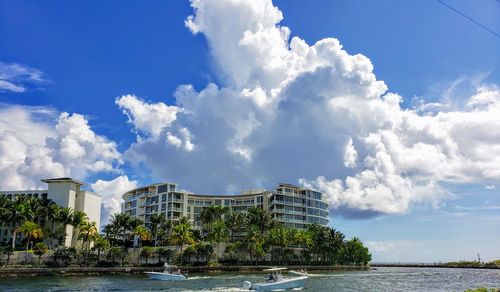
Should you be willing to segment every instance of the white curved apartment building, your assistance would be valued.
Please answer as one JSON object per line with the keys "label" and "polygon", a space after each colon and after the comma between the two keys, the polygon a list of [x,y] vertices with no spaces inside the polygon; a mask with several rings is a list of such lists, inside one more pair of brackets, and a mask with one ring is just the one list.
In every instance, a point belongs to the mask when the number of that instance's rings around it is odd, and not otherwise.
{"label": "white curved apartment building", "polygon": [[132,215],[148,223],[151,215],[157,213],[163,214],[167,219],[176,220],[182,217],[188,217],[196,228],[201,226],[200,215],[203,208],[213,205],[219,205],[224,206],[235,212],[245,212],[251,207],[258,207],[268,210],[274,219],[290,228],[303,229],[310,223],[316,223],[327,226],[329,213],[325,195],[317,191],[289,184],[280,183],[274,191],[268,191],[261,189],[242,191],[240,195],[202,195],[180,190],[175,183],[158,183],[136,188],[123,194],[122,212]]}

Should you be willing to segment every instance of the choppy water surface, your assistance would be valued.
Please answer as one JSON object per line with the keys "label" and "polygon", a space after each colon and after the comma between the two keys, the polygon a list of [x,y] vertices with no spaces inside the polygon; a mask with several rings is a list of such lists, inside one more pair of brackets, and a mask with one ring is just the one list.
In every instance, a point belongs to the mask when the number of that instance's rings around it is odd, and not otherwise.
{"label": "choppy water surface", "polygon": [[[324,272],[315,274],[307,280],[303,291],[462,291],[469,288],[486,287],[500,287],[500,270],[458,269],[430,268],[377,268],[376,270],[353,272]],[[246,291],[241,288],[243,281],[248,280],[252,282],[262,282],[263,274],[212,273],[193,275],[187,281],[167,282],[149,280],[145,275],[80,276],[49,276],[41,277],[0,279],[0,291],[142,291],[146,290],[169,291]]]}

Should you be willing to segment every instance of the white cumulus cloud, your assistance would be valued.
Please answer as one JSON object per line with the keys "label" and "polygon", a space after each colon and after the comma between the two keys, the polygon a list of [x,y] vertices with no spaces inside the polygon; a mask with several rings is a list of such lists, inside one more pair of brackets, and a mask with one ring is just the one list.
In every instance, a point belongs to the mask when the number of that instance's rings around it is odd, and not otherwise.
{"label": "white cumulus cloud", "polygon": [[[147,133],[127,150],[125,155],[129,161],[142,162],[150,167],[155,177],[176,181],[190,189],[201,192],[221,192],[250,187],[270,187],[280,181],[299,182],[326,192],[332,207],[340,210],[344,208],[373,213],[403,213],[414,203],[427,202],[436,205],[450,193],[443,187],[443,183],[497,183],[500,179],[500,91],[496,85],[482,84],[462,104],[451,107],[420,104],[418,108],[401,108],[403,97],[388,91],[388,86],[374,75],[371,60],[362,54],[350,55],[342,46],[339,40],[328,37],[310,45],[296,35],[290,39],[291,30],[279,24],[284,15],[268,0],[243,1],[237,0],[193,0],[194,15],[187,17],[186,26],[194,33],[202,33],[207,40],[221,84],[211,83],[199,91],[190,85],[180,85],[175,94],[176,106],[144,102],[133,96],[118,98],[117,103],[128,116],[136,131]],[[433,104],[447,104],[451,93],[447,93],[442,102],[434,100]]]}
{"label": "white cumulus cloud", "polygon": [[111,216],[121,210],[122,195],[126,192],[137,187],[138,185],[137,181],[131,180],[125,175],[121,175],[112,180],[108,181],[102,180],[97,180],[95,183],[91,184],[92,189],[98,194],[102,196],[101,221],[101,226],[108,224]]}
{"label": "white cumulus cloud", "polygon": [[0,108],[0,189],[7,190],[13,190],[33,188],[44,186],[38,181],[42,178],[67,176],[79,179],[85,179],[88,175],[103,172],[116,172],[118,167],[122,164],[121,155],[116,148],[116,144],[105,137],[97,134],[91,129],[85,117],[79,114],[60,113],[49,108],[2,104]]}
{"label": "white cumulus cloud", "polygon": [[129,123],[133,125],[135,130],[139,132],[156,138],[161,134],[162,130],[170,126],[172,122],[176,120],[176,115],[179,110],[176,106],[169,106],[164,103],[149,104],[133,95],[125,95],[116,99],[116,103],[123,111],[123,113],[127,115]]}

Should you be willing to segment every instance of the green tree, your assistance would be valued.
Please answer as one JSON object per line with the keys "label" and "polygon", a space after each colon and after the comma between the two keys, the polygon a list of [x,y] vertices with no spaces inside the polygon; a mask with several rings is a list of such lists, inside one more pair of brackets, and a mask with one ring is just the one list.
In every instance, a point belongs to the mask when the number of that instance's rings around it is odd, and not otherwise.
{"label": "green tree", "polygon": [[172,221],[170,220],[165,220],[165,221],[161,223],[158,230],[157,237],[159,239],[160,245],[168,244],[171,234],[172,229],[174,225]]}
{"label": "green tree", "polygon": [[111,246],[113,246],[119,234],[119,227],[113,224],[108,224],[103,227],[103,232],[106,239],[107,240],[108,240]]}
{"label": "green tree", "polygon": [[162,226],[166,221],[166,219],[164,215],[160,213],[156,213],[151,215],[150,219],[149,228],[150,228],[152,237],[154,241],[154,245],[156,248],[158,241],[158,233]]}
{"label": "green tree", "polygon": [[93,242],[98,235],[98,231],[95,222],[88,222],[88,220],[86,220],[81,224],[80,225],[80,230],[78,239],[82,240],[82,247],[85,251],[85,261],[87,265],[88,263],[88,257],[91,243]]}
{"label": "green tree", "polygon": [[355,237],[350,240],[345,242],[343,251],[344,255],[344,263],[346,264],[363,265],[367,265],[371,260],[371,255],[369,252],[368,248],[363,245],[363,243],[357,238]]}
{"label": "green tree", "polygon": [[248,209],[247,218],[246,217],[248,225],[253,225],[257,227],[262,236],[271,226],[272,224],[272,218],[268,211],[257,207],[253,207]]}
{"label": "green tree", "polygon": [[180,261],[182,264],[183,260],[183,249],[184,245],[194,243],[193,234],[192,230],[190,225],[185,223],[180,223],[174,227],[172,236],[174,243],[180,246]]}
{"label": "green tree", "polygon": [[208,235],[208,238],[213,242],[217,242],[217,257],[219,256],[221,252],[220,247],[220,243],[228,238],[228,231],[227,227],[222,219],[218,219],[214,221],[211,223],[210,228]]}
{"label": "green tree", "polygon": [[100,256],[102,251],[108,249],[110,245],[109,241],[101,235],[97,234],[94,240],[93,250],[97,250],[97,263],[101,262],[100,261]]}
{"label": "green tree", "polygon": [[72,218],[72,222],[70,223],[73,227],[72,245],[76,246],[76,242],[79,237],[80,229],[86,224],[88,224],[88,217],[86,213],[82,211],[75,211],[73,214]]}
{"label": "green tree", "polygon": [[28,252],[29,248],[29,242],[30,244],[32,238],[37,239],[43,237],[43,233],[41,227],[37,223],[30,221],[25,221],[18,229],[18,231],[23,233],[27,239],[26,248],[26,252]]}
{"label": "green tree", "polygon": [[234,243],[235,237],[235,235],[239,232],[240,232],[244,224],[245,217],[244,217],[243,213],[237,212],[229,212],[225,218],[225,223],[229,230],[230,234],[230,241]]}
{"label": "green tree", "polygon": [[140,256],[144,257],[146,262],[146,266],[148,263],[148,258],[154,256],[156,251],[153,247],[146,246],[148,247],[143,247],[141,251]]}
{"label": "green tree", "polygon": [[119,259],[120,261],[120,265],[122,266],[124,262],[125,257],[128,253],[126,248],[124,247],[115,246],[108,249],[107,256],[108,261],[111,259],[114,263],[116,259]]}
{"label": "green tree", "polygon": [[58,220],[63,226],[63,234],[62,243],[64,246],[66,242],[67,232],[67,226],[73,223],[73,209],[69,207],[65,207],[60,210],[58,214]]}
{"label": "green tree", "polygon": [[173,251],[167,248],[158,248],[157,251],[159,259],[161,262],[164,257],[167,263],[170,262],[171,256],[172,258]]}
{"label": "green tree", "polygon": [[48,236],[49,244],[50,248],[54,248],[54,240],[56,236],[56,231],[55,227],[58,221],[57,221],[60,217],[59,213],[60,213],[62,208],[54,203],[50,205],[47,209],[47,220],[50,221],[50,227]]}
{"label": "green tree", "polygon": [[245,246],[249,253],[250,259],[251,262],[254,258],[255,260],[255,264],[257,265],[259,258],[263,257],[265,255],[264,246],[264,241],[265,241],[264,237],[260,232],[260,230],[255,226],[251,226],[247,231],[245,238]]}
{"label": "green tree", "polygon": [[299,230],[297,236],[297,242],[301,248],[301,264],[305,264],[306,256],[307,252],[305,251],[309,251],[313,244],[313,241],[311,233],[307,230]]}
{"label": "green tree", "polygon": [[146,241],[151,239],[151,234],[149,230],[143,225],[136,226],[133,232],[133,235],[138,236],[139,240],[139,247],[141,247],[143,241]]}
{"label": "green tree", "polygon": [[122,240],[124,246],[127,240],[126,235],[127,230],[131,230],[131,226],[132,218],[129,214],[125,213],[118,213],[113,215],[111,219],[111,223],[114,227],[113,228],[117,230],[121,230]]}
{"label": "green tree", "polygon": [[11,245],[5,245],[7,246],[2,246],[0,249],[0,254],[1,252],[2,256],[7,256],[6,265],[9,265],[10,259],[10,258],[14,252],[14,250]]}
{"label": "green tree", "polygon": [[33,253],[39,257],[39,266],[41,263],[41,256],[42,256],[48,252],[48,246],[43,242],[39,242],[34,246],[33,251]]}

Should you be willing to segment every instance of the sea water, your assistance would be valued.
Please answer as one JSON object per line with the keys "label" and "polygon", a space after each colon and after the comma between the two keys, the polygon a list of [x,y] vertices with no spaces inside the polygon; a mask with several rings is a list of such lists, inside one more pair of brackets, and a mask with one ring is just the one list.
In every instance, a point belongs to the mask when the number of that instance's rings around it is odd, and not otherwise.
{"label": "sea water", "polygon": [[[500,270],[471,269],[431,268],[378,268],[365,271],[317,272],[307,279],[303,291],[461,291],[479,287],[500,288]],[[243,281],[264,282],[264,274],[240,273],[234,273],[220,273],[192,274],[188,280],[171,282],[150,280],[143,274],[125,275],[78,276],[50,276],[30,277],[0,278],[0,291],[155,291],[247,291],[242,288]]]}

